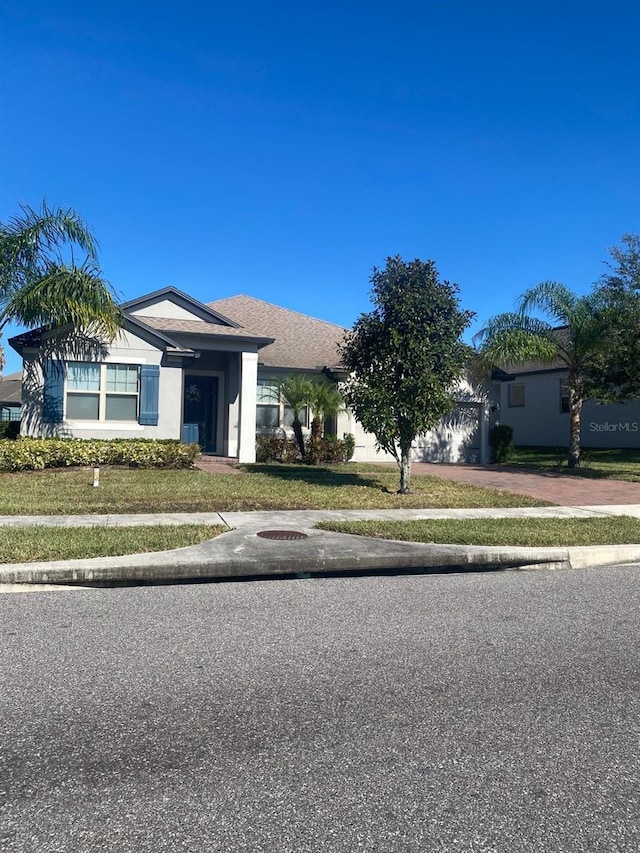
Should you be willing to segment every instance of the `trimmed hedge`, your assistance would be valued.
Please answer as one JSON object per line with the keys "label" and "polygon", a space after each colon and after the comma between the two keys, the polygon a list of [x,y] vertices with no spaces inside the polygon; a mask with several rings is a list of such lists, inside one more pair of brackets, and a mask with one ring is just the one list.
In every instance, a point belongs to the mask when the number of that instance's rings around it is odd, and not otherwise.
{"label": "trimmed hedge", "polygon": [[297,443],[295,439],[284,436],[258,436],[256,440],[256,462],[261,463],[279,462],[284,463],[309,463],[313,458],[313,464],[330,463],[346,463],[352,458],[355,448],[355,440],[353,436],[346,433],[343,439],[339,439],[335,436],[326,436],[314,441],[313,454],[310,453],[310,438],[305,441],[306,454],[302,459]]}
{"label": "trimmed hedge", "polygon": [[16,440],[0,440],[0,471],[41,470],[47,468],[78,466],[116,465],[141,468],[192,468],[196,459],[200,454],[200,447],[196,444],[183,444],[176,440],[130,439],[101,439],[33,438],[21,437]]}

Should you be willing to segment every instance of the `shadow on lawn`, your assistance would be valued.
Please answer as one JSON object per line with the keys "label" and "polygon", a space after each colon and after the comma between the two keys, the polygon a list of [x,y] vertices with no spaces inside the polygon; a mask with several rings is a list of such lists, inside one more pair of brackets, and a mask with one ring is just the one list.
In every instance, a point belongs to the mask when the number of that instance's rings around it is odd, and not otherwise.
{"label": "shadow on lawn", "polygon": [[247,470],[253,473],[258,473],[284,480],[302,482],[310,485],[339,487],[346,486],[366,487],[379,490],[386,490],[384,479],[376,478],[351,470],[300,465],[254,464]]}

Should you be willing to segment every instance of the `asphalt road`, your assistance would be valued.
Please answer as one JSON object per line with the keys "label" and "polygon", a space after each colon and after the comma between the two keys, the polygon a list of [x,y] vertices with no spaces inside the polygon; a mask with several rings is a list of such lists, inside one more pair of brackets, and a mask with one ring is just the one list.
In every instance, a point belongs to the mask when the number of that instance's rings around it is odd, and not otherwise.
{"label": "asphalt road", "polygon": [[0,595],[0,791],[0,851],[136,851],[296,851],[433,851],[558,853],[640,851],[640,569],[623,567],[597,570],[384,578],[349,578]]}

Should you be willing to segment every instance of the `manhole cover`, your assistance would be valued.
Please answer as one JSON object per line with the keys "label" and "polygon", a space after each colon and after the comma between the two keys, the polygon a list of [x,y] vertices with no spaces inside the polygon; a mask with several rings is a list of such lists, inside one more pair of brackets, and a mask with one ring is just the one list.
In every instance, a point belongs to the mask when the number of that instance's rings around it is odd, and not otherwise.
{"label": "manhole cover", "polygon": [[265,539],[283,541],[296,540],[308,538],[307,535],[299,531],[291,530],[265,530],[257,533],[257,536]]}

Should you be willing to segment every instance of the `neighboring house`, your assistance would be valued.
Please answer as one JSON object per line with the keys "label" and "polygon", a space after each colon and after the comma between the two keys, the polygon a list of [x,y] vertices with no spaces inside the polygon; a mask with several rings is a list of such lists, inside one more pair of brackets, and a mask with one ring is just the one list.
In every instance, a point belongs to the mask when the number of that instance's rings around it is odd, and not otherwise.
{"label": "neighboring house", "polygon": [[22,372],[17,372],[0,378],[0,421],[19,421],[21,416],[22,378]]}
{"label": "neighboring house", "polygon": [[[492,414],[492,421],[510,425],[514,431],[514,444],[521,446],[540,446],[564,448],[568,447],[569,433],[569,402],[566,383],[568,372],[559,362],[548,366],[532,363],[505,371],[499,370],[494,373],[495,398],[496,406]],[[581,420],[581,447],[586,448],[640,448],[640,400],[634,400],[624,404],[612,404],[602,405],[590,400],[583,404]]]}
{"label": "neighboring house", "polygon": [[[340,374],[338,347],[346,332],[345,328],[247,296],[237,296],[204,304],[170,286],[123,304],[123,327],[102,362],[47,362],[42,370],[36,357],[48,331],[42,328],[11,338],[10,344],[24,359],[22,435],[41,436],[181,438],[185,442],[199,442],[204,451],[235,458],[242,462],[255,462],[255,433],[291,425],[291,413],[278,401],[275,389],[279,380],[294,371],[339,380]],[[416,442],[414,458],[437,461],[486,461],[486,402],[465,385],[460,392],[460,404],[438,430]],[[336,434],[352,433],[356,440],[355,460],[379,460],[374,437],[364,433],[350,412],[343,412],[332,423]]]}

